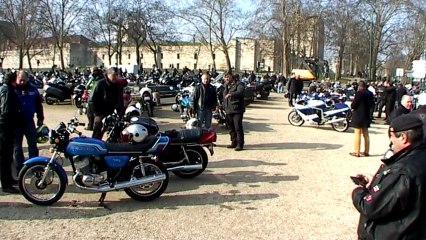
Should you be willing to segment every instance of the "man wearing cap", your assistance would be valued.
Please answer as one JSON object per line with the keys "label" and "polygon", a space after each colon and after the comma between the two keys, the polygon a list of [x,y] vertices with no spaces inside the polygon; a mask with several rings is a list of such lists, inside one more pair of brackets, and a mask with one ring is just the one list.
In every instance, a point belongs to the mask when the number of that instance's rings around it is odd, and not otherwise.
{"label": "man wearing cap", "polygon": [[242,121],[245,110],[244,101],[244,93],[245,89],[244,84],[239,81],[235,80],[231,72],[226,72],[224,75],[225,84],[224,97],[224,109],[226,113],[226,123],[229,130],[230,130],[231,144],[226,147],[229,148],[234,148],[236,152],[243,150],[244,142],[244,134]]}
{"label": "man wearing cap", "polygon": [[397,239],[426,239],[426,209],[424,205],[426,201],[426,147],[423,142],[423,136],[422,123],[420,119],[410,114],[406,114],[396,118],[391,122],[389,130],[389,137],[394,155],[387,159],[382,159],[383,163],[373,178],[359,173],[358,177],[363,179],[368,183],[364,186],[360,185],[355,188],[352,193],[352,198],[354,206],[360,213],[360,218],[358,228],[358,239],[384,239],[388,240]]}

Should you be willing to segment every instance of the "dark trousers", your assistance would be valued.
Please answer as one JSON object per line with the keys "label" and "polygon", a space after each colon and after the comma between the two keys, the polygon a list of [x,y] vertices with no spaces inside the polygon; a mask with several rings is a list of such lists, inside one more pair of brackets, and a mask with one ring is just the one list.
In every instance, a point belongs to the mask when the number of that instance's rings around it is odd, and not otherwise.
{"label": "dark trousers", "polygon": [[103,135],[104,133],[103,129],[103,125],[102,121],[104,117],[103,115],[94,115],[94,122],[93,129],[92,138],[94,138],[102,140]]}
{"label": "dark trousers", "polygon": [[3,189],[6,188],[12,187],[13,183],[12,171],[11,170],[13,159],[14,138],[14,134],[13,129],[8,131],[5,131],[6,128],[10,128],[10,126],[1,126],[0,124],[0,178],[1,184]]}
{"label": "dark trousers", "polygon": [[30,158],[39,156],[39,151],[37,145],[37,133],[35,124],[32,119],[22,123],[15,131],[14,142],[14,156],[17,166],[18,171],[23,167],[23,163],[25,159],[24,157],[23,148],[22,146],[24,135],[26,139],[28,147],[29,157]]}
{"label": "dark trousers", "polygon": [[244,135],[242,119],[243,119],[243,113],[236,113],[234,114],[227,114],[226,117],[226,122],[227,126],[230,131],[230,134],[232,145],[237,146],[243,147],[244,145]]}
{"label": "dark trousers", "polygon": [[292,107],[294,106],[294,102],[296,101],[297,97],[297,93],[291,92],[289,92],[289,106],[293,106]]}
{"label": "dark trousers", "polygon": [[379,100],[377,103],[378,118],[381,118],[381,113],[382,115],[383,108],[386,104],[387,103],[383,100]]}
{"label": "dark trousers", "polygon": [[87,113],[88,123],[87,128],[89,129],[93,129],[94,125],[94,118],[93,107],[93,103],[89,102],[88,101],[87,108]]}

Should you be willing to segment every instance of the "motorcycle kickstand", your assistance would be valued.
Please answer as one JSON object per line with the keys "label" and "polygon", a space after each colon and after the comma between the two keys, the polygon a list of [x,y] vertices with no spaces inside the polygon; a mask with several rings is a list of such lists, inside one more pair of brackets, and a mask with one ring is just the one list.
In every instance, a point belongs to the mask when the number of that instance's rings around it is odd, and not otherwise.
{"label": "motorcycle kickstand", "polygon": [[104,202],[105,198],[107,193],[106,192],[102,192],[100,197],[98,201],[100,202],[99,205],[99,206],[109,210],[111,211],[112,209],[105,205]]}

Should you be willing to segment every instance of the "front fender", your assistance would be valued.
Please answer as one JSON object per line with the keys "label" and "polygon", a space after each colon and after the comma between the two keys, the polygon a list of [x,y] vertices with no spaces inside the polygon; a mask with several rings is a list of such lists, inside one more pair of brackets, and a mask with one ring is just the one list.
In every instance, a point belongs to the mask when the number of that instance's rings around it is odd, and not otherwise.
{"label": "front fender", "polygon": [[[50,160],[50,158],[42,156],[38,156],[38,157],[31,158],[24,162],[24,165],[27,165],[39,163],[48,164]],[[55,169],[56,171],[57,169],[58,174],[61,174],[66,180],[66,185],[68,185],[68,178],[66,173],[62,166],[55,161],[53,164],[52,164]]]}

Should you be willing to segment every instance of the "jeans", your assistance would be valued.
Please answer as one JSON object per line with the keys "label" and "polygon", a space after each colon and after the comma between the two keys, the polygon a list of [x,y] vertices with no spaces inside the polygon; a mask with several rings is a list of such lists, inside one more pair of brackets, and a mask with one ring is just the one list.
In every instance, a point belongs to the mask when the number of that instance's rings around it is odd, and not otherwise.
{"label": "jeans", "polygon": [[37,133],[34,121],[32,119],[27,121],[26,121],[19,126],[15,131],[14,142],[14,157],[17,164],[17,167],[18,171],[23,167],[24,157],[23,149],[22,147],[23,139],[24,135],[27,141],[29,156],[29,158],[31,158],[39,156],[39,151],[37,145]]}
{"label": "jeans", "polygon": [[198,110],[198,114],[197,117],[199,121],[199,127],[202,127],[204,121],[204,127],[208,129],[211,127],[212,119],[212,109],[204,109],[202,110]]}
{"label": "jeans", "polygon": [[96,138],[97,139],[102,140],[104,133],[103,128],[103,124],[102,119],[103,121],[104,117],[103,115],[94,115],[94,123],[93,127],[92,138]]}
{"label": "jeans", "polygon": [[369,148],[370,144],[369,137],[368,128],[354,128],[355,132],[354,149],[354,153],[360,153],[361,138],[361,134],[363,135],[364,141],[364,152],[365,154],[369,154]]}
{"label": "jeans", "polygon": [[284,86],[280,81],[277,85],[277,93],[283,93],[284,87]]}
{"label": "jeans", "polygon": [[227,126],[230,131],[230,134],[232,145],[242,147],[244,146],[244,134],[242,121],[243,117],[243,113],[237,113],[233,114],[227,114],[226,117],[226,122]]}
{"label": "jeans", "polygon": [[2,189],[12,187],[13,183],[12,171],[11,170],[13,159],[13,138],[14,133],[13,130],[10,130],[10,126],[2,125],[0,125],[0,180],[2,187]]}

